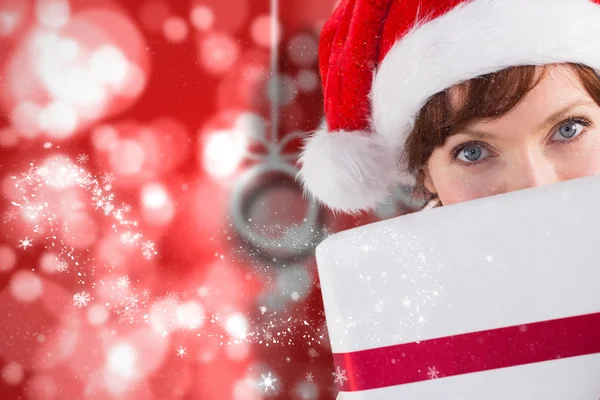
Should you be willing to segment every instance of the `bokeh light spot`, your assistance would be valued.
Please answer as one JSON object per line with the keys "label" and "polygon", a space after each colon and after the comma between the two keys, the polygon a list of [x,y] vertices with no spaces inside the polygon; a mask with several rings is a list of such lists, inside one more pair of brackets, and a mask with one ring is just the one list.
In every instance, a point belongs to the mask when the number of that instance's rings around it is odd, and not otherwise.
{"label": "bokeh light spot", "polygon": [[0,272],[7,272],[13,269],[15,266],[17,258],[14,249],[8,245],[2,244],[0,247]]}
{"label": "bokeh light spot", "polygon": [[2,376],[4,381],[8,384],[13,385],[17,385],[22,382],[24,375],[23,367],[19,364],[14,362],[10,362],[3,367],[2,372]]}
{"label": "bokeh light spot", "polygon": [[189,30],[188,26],[184,19],[177,17],[170,17],[165,20],[163,28],[163,33],[167,40],[173,43],[179,43],[183,41],[187,38]]}
{"label": "bokeh light spot", "polygon": [[190,15],[190,19],[192,24],[197,30],[202,31],[207,31],[211,29],[213,25],[214,21],[214,15],[212,11],[209,7],[202,5],[197,5],[192,8]]}
{"label": "bokeh light spot", "polygon": [[59,29],[66,25],[69,20],[71,11],[69,2],[66,0],[36,0],[35,9],[37,19],[39,23],[48,28]]}
{"label": "bokeh light spot", "polygon": [[35,301],[41,296],[43,287],[41,279],[34,273],[29,271],[17,271],[11,278],[9,289],[12,296],[19,301],[25,303],[29,303]]}

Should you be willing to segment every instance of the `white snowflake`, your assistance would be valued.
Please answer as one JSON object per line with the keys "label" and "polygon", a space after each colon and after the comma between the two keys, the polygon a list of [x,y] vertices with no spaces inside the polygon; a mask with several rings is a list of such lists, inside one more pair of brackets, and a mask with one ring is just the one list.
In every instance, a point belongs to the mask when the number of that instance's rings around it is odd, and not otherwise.
{"label": "white snowflake", "polygon": [[17,247],[23,247],[21,248],[25,249],[28,247],[32,247],[32,243],[33,239],[29,239],[26,235],[26,238],[22,240],[18,240],[20,241],[20,245]]}
{"label": "white snowflake", "polygon": [[131,324],[137,321],[137,318],[140,312],[138,305],[138,295],[132,294],[127,296],[121,297],[118,305],[114,309],[115,313],[119,316],[119,323],[128,322]]}
{"label": "white snowflake", "polygon": [[111,185],[114,181],[115,180],[114,173],[110,172],[111,173],[106,172],[102,175],[101,179],[103,184]]}
{"label": "white snowflake", "polygon": [[46,142],[43,144],[43,148],[45,149],[49,149],[53,147],[53,144],[50,142]]}
{"label": "white snowflake", "polygon": [[115,337],[117,335],[117,331],[115,329],[111,329],[109,332],[110,336]]}
{"label": "white snowflake", "polygon": [[10,210],[5,212],[3,218],[3,224],[9,223],[10,222],[14,220],[18,217],[18,213],[16,210],[12,209]]}
{"label": "white snowflake", "polygon": [[79,307],[79,308],[87,306],[90,300],[90,295],[84,291],[76,293],[73,297],[73,301],[75,306]]}
{"label": "white snowflake", "polygon": [[313,382],[314,376],[313,374],[309,372],[309,373],[306,374],[306,377],[305,377],[308,382]]}
{"label": "white snowflake", "polygon": [[383,311],[384,302],[381,299],[374,307],[375,311],[379,313],[382,313]]}
{"label": "white snowflake", "polygon": [[137,298],[126,298],[120,303],[116,309],[116,314],[119,315],[119,323],[128,322],[132,324],[137,321],[137,317],[140,311],[137,305]]}
{"label": "white snowflake", "polygon": [[32,171],[27,171],[29,172],[21,173],[20,174],[23,179],[21,180],[26,182],[30,185],[33,184],[33,183],[35,179],[35,173]]}
{"label": "white snowflake", "polygon": [[409,298],[405,297],[402,301],[403,306],[407,307],[405,308],[410,308],[412,304],[411,300]]}
{"label": "white snowflake", "polygon": [[119,278],[117,282],[117,286],[121,289],[124,289],[128,287],[130,283],[129,278],[126,276],[122,276],[124,277]]}
{"label": "white snowflake", "polygon": [[339,366],[336,366],[336,371],[331,374],[334,376],[334,383],[338,383],[341,386],[345,385],[344,384],[348,379],[346,376],[346,370],[342,370]]}
{"label": "white snowflake", "polygon": [[267,311],[267,307],[265,306],[260,306],[259,309],[261,312],[261,314],[265,314]]}
{"label": "white snowflake", "polygon": [[56,265],[55,268],[58,272],[65,272],[67,271],[69,266],[68,263],[64,260],[59,260]]}
{"label": "white snowflake", "polygon": [[202,286],[198,287],[196,292],[199,297],[206,298],[209,294],[209,289],[205,286]]}
{"label": "white snowflake", "polygon": [[84,164],[88,162],[86,161],[89,161],[89,156],[83,152],[76,157],[76,162],[80,164]]}
{"label": "white snowflake", "polygon": [[143,289],[141,293],[142,298],[145,300],[149,299],[150,294],[150,290],[146,288],[147,289]]}
{"label": "white snowflake", "polygon": [[300,296],[299,296],[298,292],[292,292],[290,298],[294,301],[298,301]]}
{"label": "white snowflake", "polygon": [[149,240],[147,241],[142,243],[141,245],[143,254],[145,258],[150,259],[152,256],[157,254],[157,253],[154,249],[155,243]]}
{"label": "white snowflake", "polygon": [[132,294],[130,295],[125,297],[124,302],[126,305],[133,308],[133,307],[137,308],[139,300],[138,301],[138,297],[136,294]]}
{"label": "white snowflake", "polygon": [[428,367],[428,372],[427,374],[430,379],[437,379],[439,374],[439,371],[434,367]]}
{"label": "white snowflake", "polygon": [[137,240],[141,238],[141,234],[137,233],[133,233],[128,231],[120,235],[120,243],[125,244],[132,244],[136,242]]}
{"label": "white snowflake", "polygon": [[291,363],[291,357],[287,356],[285,359],[287,363]]}
{"label": "white snowflake", "polygon": [[275,388],[273,384],[278,380],[270,375],[273,373],[269,372],[267,376],[261,374],[261,379],[262,377],[261,383],[260,381],[259,386],[264,386],[265,390],[265,394],[269,389],[275,390]]}
{"label": "white snowflake", "polygon": [[314,348],[310,348],[308,352],[308,353],[311,358],[315,358],[319,357],[319,353]]}
{"label": "white snowflake", "polygon": [[272,341],[273,337],[270,331],[266,330],[268,331],[264,331],[263,338],[266,341]]}
{"label": "white snowflake", "polygon": [[177,355],[181,357],[182,359],[185,354],[186,356],[186,348],[183,348],[181,345],[180,347],[177,351]]}
{"label": "white snowflake", "polygon": [[114,205],[112,203],[108,202],[107,202],[102,206],[103,212],[104,210],[105,215],[109,215],[114,209]]}
{"label": "white snowflake", "polygon": [[131,211],[132,209],[131,205],[125,204],[123,204],[121,209],[123,213],[127,213]]}

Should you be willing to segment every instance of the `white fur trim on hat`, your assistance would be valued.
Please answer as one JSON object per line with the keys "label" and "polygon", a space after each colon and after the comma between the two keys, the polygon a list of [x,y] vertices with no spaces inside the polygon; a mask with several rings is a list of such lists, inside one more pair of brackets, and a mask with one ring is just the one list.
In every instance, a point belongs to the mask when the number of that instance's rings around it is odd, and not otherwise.
{"label": "white fur trim on hat", "polygon": [[371,92],[372,116],[372,129],[389,140],[402,155],[405,141],[411,130],[418,112],[431,96],[458,83],[512,66],[539,65],[570,62],[584,64],[596,70],[600,70],[600,6],[588,0],[476,0],[460,5],[436,19],[419,25],[393,45],[380,64],[376,72]]}
{"label": "white fur trim on hat", "polygon": [[353,131],[344,131],[328,132],[325,123],[311,136],[305,140],[301,156],[298,161],[302,166],[298,175],[301,181],[305,193],[309,192],[332,210],[351,214],[355,214],[363,210],[369,210],[386,198],[391,187],[395,182],[397,163],[394,152],[378,137],[367,132]]}

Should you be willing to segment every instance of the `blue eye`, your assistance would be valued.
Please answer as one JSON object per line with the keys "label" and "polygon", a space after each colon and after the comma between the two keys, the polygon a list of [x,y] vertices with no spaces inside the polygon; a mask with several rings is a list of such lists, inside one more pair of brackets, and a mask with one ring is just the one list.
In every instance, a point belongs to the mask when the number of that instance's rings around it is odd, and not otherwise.
{"label": "blue eye", "polygon": [[488,150],[483,147],[479,145],[469,145],[461,149],[457,153],[456,158],[457,158],[466,163],[473,163],[484,160],[489,154]]}
{"label": "blue eye", "polygon": [[553,135],[552,139],[558,141],[567,141],[579,135],[584,129],[586,125],[582,122],[571,120],[558,127],[555,134]]}

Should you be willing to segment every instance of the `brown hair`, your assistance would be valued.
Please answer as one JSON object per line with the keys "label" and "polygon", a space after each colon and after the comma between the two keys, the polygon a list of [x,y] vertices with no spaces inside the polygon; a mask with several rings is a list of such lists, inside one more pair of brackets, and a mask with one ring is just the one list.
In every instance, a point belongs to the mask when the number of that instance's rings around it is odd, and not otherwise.
{"label": "brown hair", "polygon": [[[413,128],[406,141],[404,157],[404,165],[417,176],[417,185],[413,194],[426,197],[431,197],[423,185],[424,174],[423,169],[434,150],[443,145],[448,137],[472,124],[482,120],[498,118],[515,108],[520,102],[539,82],[546,71],[545,66],[537,79],[535,78],[536,66],[518,66],[504,69],[500,71],[475,78],[455,86],[460,99],[460,106],[453,105],[449,89],[438,93],[431,97],[418,113]],[[590,96],[600,107],[600,77],[593,69],[583,65],[567,63],[561,65],[574,71]]]}

